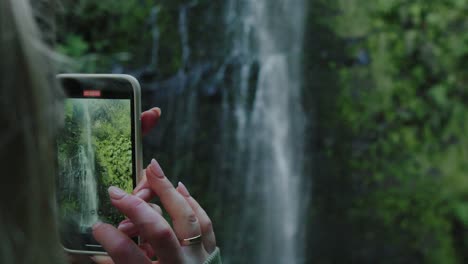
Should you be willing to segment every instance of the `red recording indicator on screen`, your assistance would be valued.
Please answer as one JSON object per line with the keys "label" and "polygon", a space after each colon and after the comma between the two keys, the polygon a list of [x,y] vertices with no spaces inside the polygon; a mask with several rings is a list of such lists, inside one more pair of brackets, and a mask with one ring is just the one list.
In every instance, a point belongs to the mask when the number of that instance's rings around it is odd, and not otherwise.
{"label": "red recording indicator on screen", "polygon": [[101,91],[99,90],[84,90],[83,92],[83,96],[86,97],[101,97]]}

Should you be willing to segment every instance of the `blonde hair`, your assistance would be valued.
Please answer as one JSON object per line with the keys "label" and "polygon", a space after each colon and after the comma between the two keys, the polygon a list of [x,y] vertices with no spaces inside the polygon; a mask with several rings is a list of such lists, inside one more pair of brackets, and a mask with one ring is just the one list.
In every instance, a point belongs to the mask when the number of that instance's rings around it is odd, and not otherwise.
{"label": "blonde hair", "polygon": [[28,0],[0,0],[0,150],[1,174],[0,207],[0,263],[32,263],[45,264],[64,263],[61,248],[59,243],[56,219],[54,194],[55,184],[55,168],[54,134],[57,130],[57,125],[61,94],[54,82],[54,75],[46,48],[42,41]]}

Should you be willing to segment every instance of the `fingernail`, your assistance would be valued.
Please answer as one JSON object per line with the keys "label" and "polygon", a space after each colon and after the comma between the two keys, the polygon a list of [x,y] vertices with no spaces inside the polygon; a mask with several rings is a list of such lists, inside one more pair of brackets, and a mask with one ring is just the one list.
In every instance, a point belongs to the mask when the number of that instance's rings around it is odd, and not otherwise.
{"label": "fingernail", "polygon": [[185,186],[182,182],[179,182],[178,185],[179,189],[181,194],[186,197],[190,197],[190,193],[189,192]]}
{"label": "fingernail", "polygon": [[164,178],[164,173],[161,168],[157,161],[154,159],[152,159],[150,167],[151,167],[152,174],[159,178]]}
{"label": "fingernail", "polygon": [[127,193],[119,188],[114,186],[110,186],[108,190],[110,198],[112,199],[116,199],[117,200],[123,198]]}
{"label": "fingernail", "polygon": [[140,198],[141,199],[145,198],[149,196],[151,196],[151,190],[147,189],[143,189],[139,191],[135,194],[135,196]]}
{"label": "fingernail", "polygon": [[[143,180],[140,180],[134,190],[134,191],[136,190],[140,190],[146,183],[146,181],[142,179]],[[143,175],[146,175],[146,170],[147,169],[143,170]]]}
{"label": "fingernail", "polygon": [[95,229],[99,228],[103,223],[99,221],[97,222],[92,226],[92,230],[97,230]]}
{"label": "fingernail", "polygon": [[152,110],[153,111],[157,112],[158,115],[161,116],[162,112],[160,108],[159,107],[156,107],[152,108]]}
{"label": "fingernail", "polygon": [[121,225],[126,223],[130,223],[132,221],[130,219],[126,218],[126,219],[120,222],[119,225]]}
{"label": "fingernail", "polygon": [[100,256],[94,255],[89,257],[93,262],[98,263],[108,263],[108,257],[106,256]]}
{"label": "fingernail", "polygon": [[129,222],[125,222],[127,223],[121,223],[118,227],[119,230],[124,231],[128,230],[129,229],[133,226],[133,224]]}

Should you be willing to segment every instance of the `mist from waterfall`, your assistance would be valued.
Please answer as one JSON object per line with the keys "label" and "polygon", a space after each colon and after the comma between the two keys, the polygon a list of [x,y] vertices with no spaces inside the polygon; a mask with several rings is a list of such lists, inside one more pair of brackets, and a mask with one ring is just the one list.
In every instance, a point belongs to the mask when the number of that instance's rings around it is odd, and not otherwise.
{"label": "mist from waterfall", "polygon": [[303,0],[245,0],[243,1],[229,1],[226,22],[233,40],[232,56],[240,58],[241,66],[237,78],[236,93],[234,103],[227,101],[225,109],[234,112],[237,125],[236,136],[237,152],[234,157],[236,175],[243,178],[243,209],[236,224],[236,236],[227,246],[233,250],[229,255],[244,256],[236,258],[235,263],[247,262],[256,263],[304,263],[305,212],[309,195],[306,180],[303,174],[303,154],[305,118],[301,105],[301,77],[300,53],[302,49],[305,4]]}

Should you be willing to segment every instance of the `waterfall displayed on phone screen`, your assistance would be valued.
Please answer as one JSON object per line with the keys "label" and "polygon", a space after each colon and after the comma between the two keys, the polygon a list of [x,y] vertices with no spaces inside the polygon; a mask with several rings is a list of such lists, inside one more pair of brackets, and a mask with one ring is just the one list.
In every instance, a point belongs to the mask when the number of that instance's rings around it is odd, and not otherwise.
{"label": "waterfall displayed on phone screen", "polygon": [[130,99],[75,98],[67,98],[65,102],[65,125],[58,139],[58,191],[57,196],[60,218],[62,242],[66,248],[81,250],[89,250],[93,247],[99,247],[97,242],[92,238],[91,229],[96,222],[101,221],[117,226],[125,217],[111,205],[107,192],[108,186],[116,186],[130,193],[134,186],[132,163],[132,107]]}

